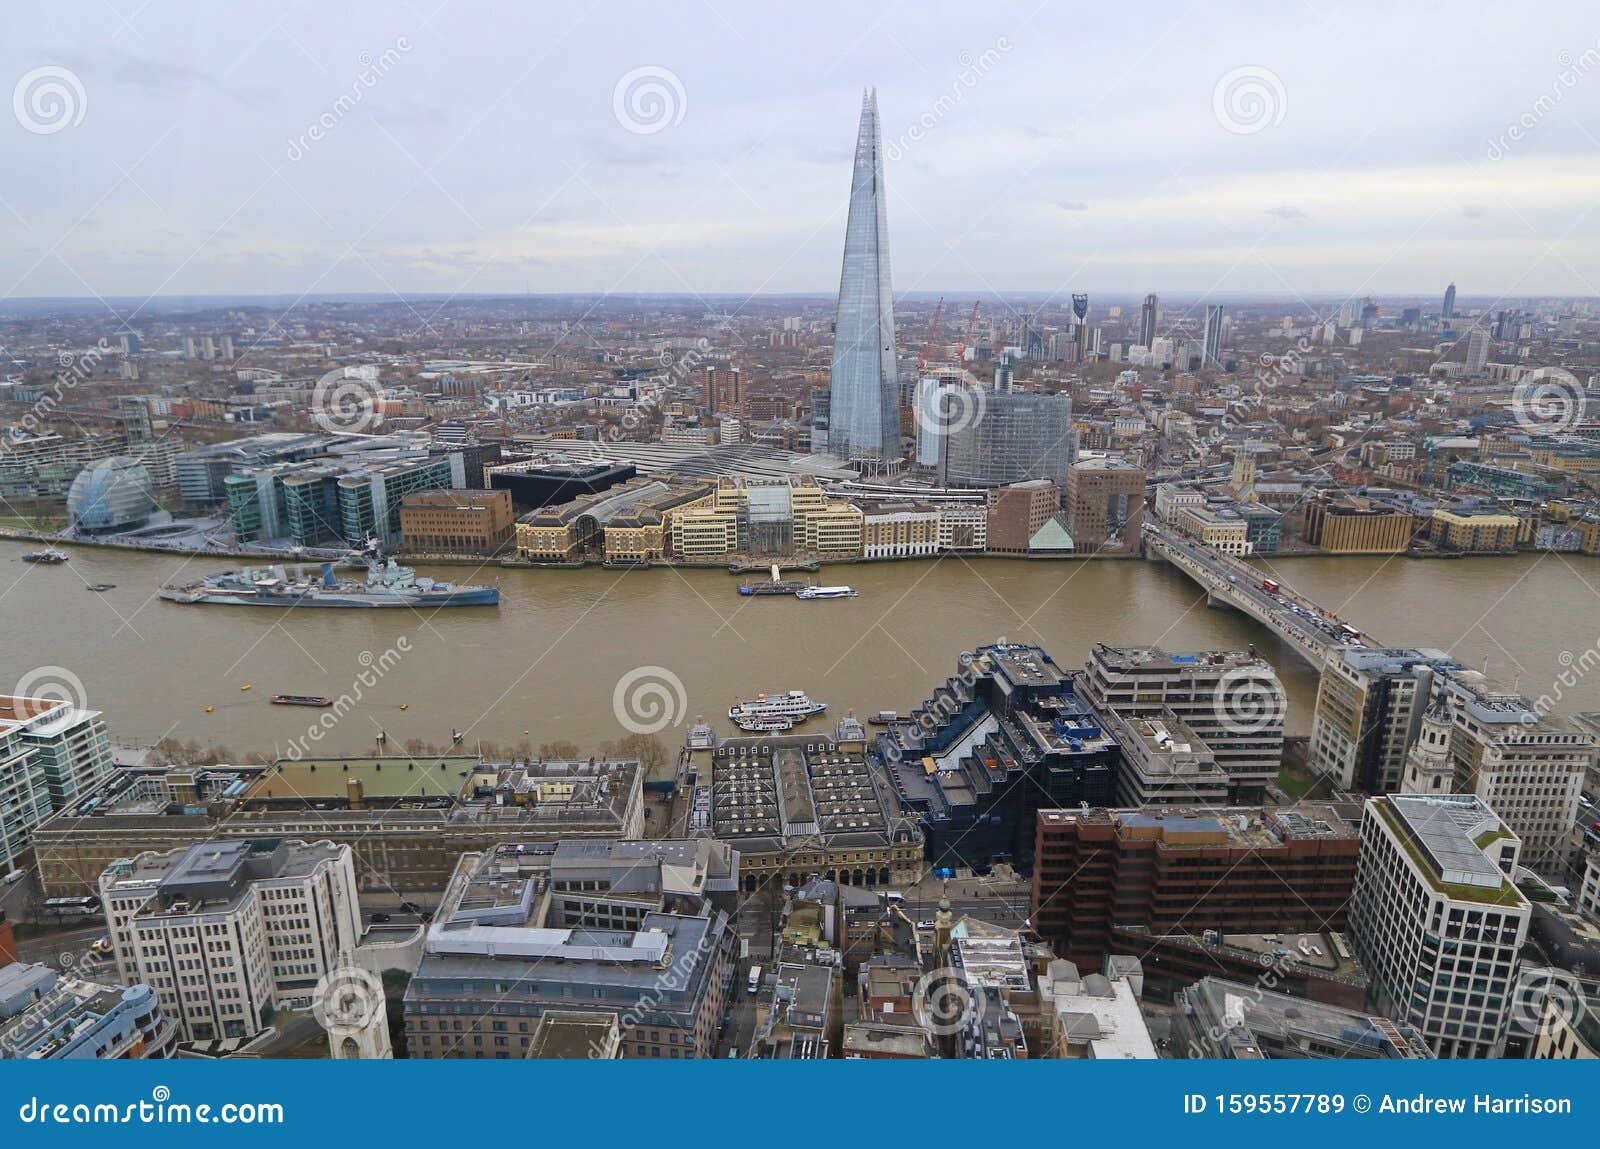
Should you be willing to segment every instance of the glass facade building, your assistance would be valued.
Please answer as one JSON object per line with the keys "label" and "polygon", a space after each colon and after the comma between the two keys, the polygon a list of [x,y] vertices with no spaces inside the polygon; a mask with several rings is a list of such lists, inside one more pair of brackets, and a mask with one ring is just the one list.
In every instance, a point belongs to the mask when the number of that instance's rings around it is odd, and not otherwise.
{"label": "glass facade building", "polygon": [[826,449],[834,455],[867,462],[888,462],[901,457],[896,357],[880,127],[875,91],[864,95],[853,173],[835,328]]}
{"label": "glass facade building", "polygon": [[944,481],[949,484],[994,487],[1034,479],[1049,479],[1065,492],[1069,467],[1076,458],[1077,439],[1072,420],[1069,395],[1012,392],[985,393],[975,416],[950,427],[943,437]]}

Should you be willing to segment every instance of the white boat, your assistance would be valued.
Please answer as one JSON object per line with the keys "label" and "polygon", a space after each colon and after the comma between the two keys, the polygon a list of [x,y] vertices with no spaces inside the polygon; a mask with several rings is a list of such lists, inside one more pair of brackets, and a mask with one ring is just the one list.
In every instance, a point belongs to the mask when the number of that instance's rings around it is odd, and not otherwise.
{"label": "white boat", "polygon": [[742,730],[748,732],[783,732],[793,729],[796,723],[794,719],[780,716],[770,717],[745,717],[735,720],[736,725]]}
{"label": "white boat", "polygon": [[852,587],[845,585],[837,586],[815,586],[807,587],[797,592],[795,596],[800,599],[828,599],[856,597],[857,593]]}
{"label": "white boat", "polygon": [[[791,691],[771,695],[763,694],[750,701],[738,701],[728,710],[728,717],[743,730],[789,729],[796,723],[826,710],[826,703],[814,702],[804,691]],[[775,720],[785,725],[771,725]]]}

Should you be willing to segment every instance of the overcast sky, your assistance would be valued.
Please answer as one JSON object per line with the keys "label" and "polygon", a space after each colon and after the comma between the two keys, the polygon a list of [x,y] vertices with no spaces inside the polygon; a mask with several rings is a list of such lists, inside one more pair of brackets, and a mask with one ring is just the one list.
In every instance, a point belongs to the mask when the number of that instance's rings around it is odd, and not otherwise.
{"label": "overcast sky", "polygon": [[1320,0],[1251,4],[867,3],[790,5],[792,16],[729,0],[675,4],[493,4],[468,0],[283,0],[181,5],[155,0],[8,0],[1,58],[13,114],[0,116],[0,280],[6,296],[344,292],[835,291],[861,87],[876,85],[883,118],[895,290],[1437,293],[1452,278],[1466,295],[1600,293],[1600,8],[1586,3],[1346,5]]}

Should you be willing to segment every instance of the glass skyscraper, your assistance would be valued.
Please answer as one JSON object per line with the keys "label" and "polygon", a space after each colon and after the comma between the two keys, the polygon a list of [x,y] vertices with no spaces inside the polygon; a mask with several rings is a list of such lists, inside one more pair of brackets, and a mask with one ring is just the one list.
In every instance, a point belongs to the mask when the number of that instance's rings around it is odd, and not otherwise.
{"label": "glass skyscraper", "polygon": [[880,127],[875,90],[864,94],[854,165],[836,319],[826,451],[842,457],[869,462],[887,462],[901,458],[894,326]]}

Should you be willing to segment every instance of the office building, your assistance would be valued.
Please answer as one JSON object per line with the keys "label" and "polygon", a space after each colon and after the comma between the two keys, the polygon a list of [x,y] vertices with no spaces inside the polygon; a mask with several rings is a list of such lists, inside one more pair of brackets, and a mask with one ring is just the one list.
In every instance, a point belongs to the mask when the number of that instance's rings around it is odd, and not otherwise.
{"label": "office building", "polygon": [[1457,664],[1441,651],[1348,647],[1335,652],[1322,666],[1308,749],[1308,766],[1313,772],[1333,779],[1342,790],[1357,789],[1371,795],[1400,791],[1410,749],[1416,741],[1438,677]]}
{"label": "office building", "polygon": [[1107,727],[1123,750],[1118,770],[1116,805],[1127,808],[1166,803],[1221,807],[1228,804],[1231,777],[1216,762],[1214,753],[1184,721],[1168,710],[1148,717],[1123,716],[1112,710],[1107,716]]}
{"label": "office building", "polygon": [[986,392],[973,418],[956,420],[941,436],[944,456],[943,475],[946,484],[979,487],[995,487],[1036,479],[1049,479],[1060,491],[1066,488],[1069,469],[1077,454],[1077,434],[1073,427],[1071,400],[1069,395],[1011,391],[1002,393]]}
{"label": "office building", "polygon": [[928,860],[938,867],[987,866],[1000,859],[1026,870],[1034,855],[1033,814],[1043,806],[1112,802],[1119,746],[1076,692],[1077,682],[1038,647],[998,641],[961,657],[956,671],[903,720],[893,722],[877,740],[878,756],[886,763],[901,806],[921,821]]}
{"label": "office building", "polygon": [[1152,292],[1146,296],[1141,307],[1138,346],[1148,349],[1152,348],[1156,338],[1158,311],[1158,296]]}
{"label": "office building", "polygon": [[400,523],[402,543],[408,554],[486,557],[500,553],[514,543],[516,522],[511,494],[508,490],[476,491],[458,489],[421,491],[405,495],[401,500]]}
{"label": "office building", "polygon": [[1503,1055],[1510,1022],[1510,1006],[1529,925],[1530,903],[1511,881],[1519,860],[1520,840],[1480,799],[1471,795],[1390,795],[1368,799],[1363,825],[1358,873],[1349,913],[1349,940],[1372,977],[1372,999],[1377,1011],[1417,1028],[1439,1058],[1491,1058]]}
{"label": "office building", "polygon": [[[644,831],[643,771],[637,759],[492,762],[472,756],[420,757],[370,756],[358,758],[283,759],[268,766],[124,767],[35,831],[40,880],[49,897],[96,894],[100,873],[118,859],[195,843],[272,836],[311,841],[326,839],[351,847],[360,889],[393,899],[441,891],[463,852],[487,849],[509,838],[531,843],[583,837],[639,837]],[[334,712],[353,703],[336,698]]]}
{"label": "office building", "polygon": [[351,848],[325,841],[308,844],[274,837],[200,843],[114,862],[100,877],[99,890],[121,981],[143,983],[155,990],[163,1012],[176,1021],[187,1041],[250,1037],[268,1026],[279,1005],[307,1004],[324,976],[346,963],[360,940],[362,924]]}
{"label": "office building", "polygon": [[1270,1059],[1322,1060],[1433,1059],[1433,1052],[1420,1032],[1414,1026],[1357,1010],[1309,1000],[1257,985],[1207,976],[1177,993],[1175,1001],[1173,1043],[1180,1055],[1192,1058],[1249,1060]]}
{"label": "office building", "polygon": [[1223,340],[1224,310],[1221,305],[1208,305],[1206,309],[1205,327],[1202,351],[1202,361],[1204,366],[1209,367],[1220,366]]}
{"label": "office building", "polygon": [[1104,972],[1081,974],[1077,963],[1061,958],[1050,961],[1039,983],[1041,1027],[1046,1037],[1042,1057],[1104,1060],[1153,1059],[1160,1057],[1140,1003],[1145,985],[1141,960],[1130,955],[1114,955],[1105,963]]}
{"label": "office building", "polygon": [[1249,804],[1260,800],[1267,783],[1276,777],[1281,765],[1287,704],[1284,689],[1271,665],[1251,652],[1170,652],[1154,647],[1114,647],[1098,642],[1092,651],[1082,681],[1082,695],[1099,713],[1151,717],[1168,711],[1184,722],[1200,739],[1230,779],[1230,802]]}
{"label": "office building", "polygon": [[154,991],[147,985],[120,986],[62,974],[44,965],[14,962],[0,966],[0,1060],[88,1060],[161,1059],[173,1057],[178,1039],[175,1023],[164,1013]]}
{"label": "office building", "polygon": [[990,553],[1025,554],[1029,552],[1032,541],[1058,513],[1061,488],[1048,479],[1038,479],[1008,485],[988,492],[985,534]]}
{"label": "office building", "polygon": [[571,1011],[579,1002],[585,1014],[612,1014],[618,1022],[616,1041],[608,1029],[600,1035],[597,1057],[618,1049],[625,1058],[682,1059],[712,1057],[728,996],[737,938],[730,917],[709,898],[716,885],[737,886],[736,868],[712,877],[713,859],[732,860],[712,843],[656,841],[614,844],[619,854],[597,844],[538,852],[514,845],[462,856],[427,933],[421,958],[404,996],[404,1021],[409,1056],[427,1058],[518,1059],[530,1056],[546,1010]]}
{"label": "office building", "polygon": [[1140,546],[1145,502],[1146,473],[1142,468],[1114,456],[1077,461],[1069,468],[1064,506],[1068,516],[1068,524],[1075,548],[1080,551],[1105,552],[1121,550],[1136,552]]}
{"label": "office building", "polygon": [[1455,304],[1457,291],[1456,286],[1452,281],[1447,287],[1444,294],[1441,316],[1447,320],[1453,318],[1455,314]]}
{"label": "office building", "polygon": [[489,465],[483,469],[488,488],[510,490],[516,508],[523,511],[564,504],[581,497],[597,494],[636,477],[638,473],[635,463],[608,460],[591,462],[557,456]]}
{"label": "office building", "polygon": [[864,93],[853,171],[834,335],[826,445],[831,454],[870,465],[893,462],[901,457],[898,379],[880,127],[876,93]]}
{"label": "office building", "polygon": [[113,756],[108,732],[99,711],[86,710],[60,698],[32,698],[0,695],[0,865],[6,873],[17,866],[19,855],[29,847],[37,826],[101,786],[113,769]]}
{"label": "office building", "polygon": [[1415,528],[1412,515],[1400,507],[1353,496],[1322,496],[1307,502],[1304,513],[1304,540],[1311,545],[1333,553],[1363,554],[1367,553],[1388,554],[1403,552],[1410,547]]}
{"label": "office building", "polygon": [[1541,715],[1525,697],[1491,690],[1479,676],[1461,672],[1448,679],[1445,698],[1454,721],[1450,745],[1454,793],[1476,795],[1494,811],[1520,840],[1522,864],[1541,874],[1558,875],[1563,872],[1587,772],[1595,766],[1597,749],[1595,735],[1572,720],[1553,714]]}
{"label": "office building", "polygon": [[1466,369],[1470,376],[1482,375],[1488,362],[1491,346],[1491,340],[1488,332],[1476,326],[1469,332],[1466,353]]}
{"label": "office building", "polygon": [[1342,929],[1356,871],[1358,840],[1355,828],[1330,804],[1304,804],[1292,807],[1233,807],[1198,811],[1169,805],[1136,809],[1040,809],[1036,817],[1037,855],[1034,869],[1031,920],[1036,931],[1064,957],[1095,968],[1111,949],[1113,928],[1142,928],[1154,935],[1183,932],[1264,933]]}

